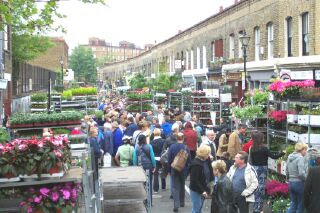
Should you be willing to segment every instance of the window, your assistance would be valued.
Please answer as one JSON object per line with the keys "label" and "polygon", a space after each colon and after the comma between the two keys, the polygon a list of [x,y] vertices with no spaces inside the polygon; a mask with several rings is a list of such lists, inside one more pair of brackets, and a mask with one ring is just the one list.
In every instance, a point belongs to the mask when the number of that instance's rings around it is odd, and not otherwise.
{"label": "window", "polygon": [[240,40],[240,37],[243,33],[243,31],[239,31],[239,38],[238,42],[239,46],[239,51],[238,49],[239,53],[237,54],[239,54],[239,58],[243,58],[243,55],[242,44]]}
{"label": "window", "polygon": [[234,34],[231,34],[229,37],[229,58],[232,59],[234,58]]}
{"label": "window", "polygon": [[303,56],[309,55],[309,34],[308,36],[309,32],[309,17],[308,13],[304,13],[302,16],[302,50]]}
{"label": "window", "polygon": [[197,47],[197,62],[196,60],[197,65],[197,69],[200,69],[200,49],[201,48]]}
{"label": "window", "polygon": [[256,27],[254,31],[255,31],[255,60],[258,61],[260,60],[260,28],[258,27]]}
{"label": "window", "polygon": [[202,68],[207,68],[207,59],[206,48],[207,47],[203,46],[203,59],[202,64],[203,64]]}
{"label": "window", "polygon": [[212,50],[211,55],[211,61],[214,62],[215,60],[215,43],[213,42],[211,42],[211,52]]}
{"label": "window", "polygon": [[224,40],[221,39],[217,40],[214,42],[215,46],[215,57],[223,57],[223,41]]}
{"label": "window", "polygon": [[8,32],[9,34],[8,29],[8,25],[5,25],[4,28],[4,32],[3,41],[4,39],[3,46],[4,51],[5,50],[9,50],[9,46],[8,43],[9,45]]}
{"label": "window", "polygon": [[190,59],[191,69],[194,69],[194,52],[192,49],[190,55],[191,57]]}
{"label": "window", "polygon": [[292,38],[293,40],[292,33],[292,17],[289,17],[289,19],[288,17],[286,21],[287,25],[287,51],[288,57],[294,56],[292,54]]}
{"label": "window", "polygon": [[273,29],[273,25],[274,24],[270,23],[267,25],[268,39],[268,57],[269,59],[273,58],[273,41],[274,37],[273,32],[274,34]]}
{"label": "window", "polygon": [[186,63],[185,67],[186,65],[186,69],[190,69],[189,62],[189,53],[190,52],[186,51],[186,61],[185,59]]}

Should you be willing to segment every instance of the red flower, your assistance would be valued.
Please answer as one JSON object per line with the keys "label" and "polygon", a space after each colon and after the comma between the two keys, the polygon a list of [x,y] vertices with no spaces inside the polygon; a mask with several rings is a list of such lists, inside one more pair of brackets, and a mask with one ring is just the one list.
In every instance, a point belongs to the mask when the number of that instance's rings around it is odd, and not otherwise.
{"label": "red flower", "polygon": [[270,113],[270,117],[275,121],[280,123],[286,120],[287,116],[287,111],[280,110],[278,111],[273,111]]}
{"label": "red flower", "polygon": [[272,181],[268,181],[266,184],[266,191],[267,195],[272,197],[279,196],[288,196],[288,191],[289,191],[287,183],[283,183],[273,180]]}

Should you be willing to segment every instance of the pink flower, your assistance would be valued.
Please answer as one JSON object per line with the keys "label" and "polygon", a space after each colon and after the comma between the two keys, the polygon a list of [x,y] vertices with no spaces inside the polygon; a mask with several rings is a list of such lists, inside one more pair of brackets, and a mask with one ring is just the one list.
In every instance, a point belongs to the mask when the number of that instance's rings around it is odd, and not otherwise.
{"label": "pink flower", "polygon": [[34,202],[38,204],[41,202],[42,198],[41,194],[40,196],[38,196],[34,198]]}
{"label": "pink flower", "polygon": [[45,196],[48,197],[48,195],[50,191],[48,188],[44,187],[40,189],[40,193]]}
{"label": "pink flower", "polygon": [[53,138],[51,141],[51,143],[55,145],[56,146],[62,146],[63,144],[63,140],[60,138]]}
{"label": "pink flower", "polygon": [[53,202],[57,202],[59,199],[59,194],[56,192],[52,192],[50,197]]}
{"label": "pink flower", "polygon": [[38,141],[40,142],[36,145],[40,148],[43,148],[44,144],[43,141]]}
{"label": "pink flower", "polygon": [[71,196],[72,200],[76,200],[77,198],[77,190],[76,189],[72,189],[71,192]]}
{"label": "pink flower", "polygon": [[61,152],[57,150],[53,150],[53,151],[56,156],[56,157],[61,158],[62,156]]}
{"label": "pink flower", "polygon": [[63,193],[63,197],[65,200],[69,200],[70,198],[70,191],[66,190],[64,190],[64,189],[60,191]]}
{"label": "pink flower", "polygon": [[25,205],[27,204],[25,203],[27,202],[24,201],[20,202],[19,207],[21,208]]}
{"label": "pink flower", "polygon": [[281,122],[285,121],[287,116],[287,112],[285,111],[279,110],[277,111],[273,111],[270,113],[270,117],[275,121],[280,123]]}
{"label": "pink flower", "polygon": [[22,151],[26,150],[28,148],[26,144],[20,144],[18,147],[19,150]]}
{"label": "pink flower", "polygon": [[27,213],[32,213],[33,211],[32,206],[28,206],[27,211]]}

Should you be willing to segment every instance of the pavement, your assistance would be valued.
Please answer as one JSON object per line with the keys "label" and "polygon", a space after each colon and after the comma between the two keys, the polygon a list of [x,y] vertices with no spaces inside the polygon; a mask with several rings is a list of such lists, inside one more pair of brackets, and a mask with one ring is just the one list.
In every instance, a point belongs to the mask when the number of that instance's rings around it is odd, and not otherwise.
{"label": "pavement", "polygon": [[[168,176],[166,180],[167,185],[167,189],[165,190],[161,190],[161,188],[157,194],[153,194],[153,205],[151,211],[153,213],[164,213],[173,212],[173,201],[170,197],[170,191],[169,186],[170,188],[170,181]],[[186,190],[185,195],[185,207],[183,207],[179,208],[179,213],[190,213],[192,209],[191,196],[190,198],[189,189],[189,182],[187,179],[185,187]],[[206,199],[203,206],[202,211],[202,213],[210,213],[211,201],[211,199]]]}

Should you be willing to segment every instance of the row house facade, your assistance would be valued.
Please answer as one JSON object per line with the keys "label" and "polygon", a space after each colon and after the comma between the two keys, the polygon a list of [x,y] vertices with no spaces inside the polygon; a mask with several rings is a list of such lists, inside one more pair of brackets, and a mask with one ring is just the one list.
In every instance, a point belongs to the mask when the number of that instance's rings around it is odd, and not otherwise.
{"label": "row house facade", "polygon": [[[245,33],[251,37],[247,50],[247,67],[249,84],[250,88],[262,88],[269,83],[271,77],[289,75],[293,79],[308,78],[320,68],[320,2],[316,0],[244,0],[236,1],[233,5],[220,11],[220,12],[168,39],[136,57],[122,62],[109,64],[100,70],[101,81],[113,81],[136,72],[144,72],[147,76],[154,77],[159,70],[160,64],[164,64],[168,72],[181,74],[185,82],[194,87],[200,88],[203,80],[211,80],[220,83],[225,83],[233,87],[235,98],[241,97],[241,73],[243,69],[243,50],[239,39],[241,35]],[[299,71],[306,71],[304,77],[298,76]]]}

